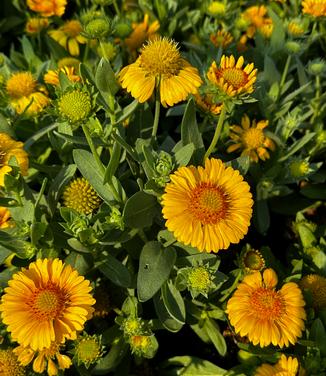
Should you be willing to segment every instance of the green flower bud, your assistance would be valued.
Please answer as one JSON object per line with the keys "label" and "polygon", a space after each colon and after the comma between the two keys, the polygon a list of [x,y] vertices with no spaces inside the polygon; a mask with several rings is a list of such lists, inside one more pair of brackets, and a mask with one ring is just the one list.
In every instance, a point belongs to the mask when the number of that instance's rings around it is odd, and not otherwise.
{"label": "green flower bud", "polygon": [[309,172],[310,171],[309,162],[304,160],[300,160],[296,159],[291,162],[289,166],[289,170],[292,177],[297,178],[303,177],[307,175]]}
{"label": "green flower bud", "polygon": [[106,217],[106,222],[111,225],[114,226],[112,227],[118,229],[123,230],[124,228],[124,224],[122,215],[118,208],[114,207],[111,210],[110,216],[108,217]]}
{"label": "green flower bud", "polygon": [[99,18],[91,20],[87,23],[85,27],[85,31],[87,35],[90,39],[98,39],[105,38],[110,32],[111,28],[109,20],[106,18]]}
{"label": "green flower bud", "polygon": [[216,17],[224,15],[226,11],[226,7],[224,3],[219,1],[213,1],[208,5],[207,9],[207,13],[211,15]]}
{"label": "green flower bud", "polygon": [[309,62],[308,67],[308,72],[313,75],[320,75],[325,72],[326,68],[326,62],[320,59],[319,59],[317,60],[316,60]]}
{"label": "green flower bud", "polygon": [[101,336],[95,335],[91,336],[85,333],[75,340],[73,352],[74,354],[74,359],[78,365],[84,365],[87,369],[92,364],[96,362],[103,354],[103,347],[101,344]]}
{"label": "green flower bud", "polygon": [[77,89],[64,93],[58,101],[58,110],[61,116],[67,119],[72,123],[76,123],[87,119],[90,113],[92,106],[91,98],[88,93]]}
{"label": "green flower bud", "polygon": [[125,38],[132,32],[132,28],[130,22],[126,21],[122,21],[115,23],[114,27],[115,35],[120,38]]}
{"label": "green flower bud", "polygon": [[288,41],[287,43],[286,41],[285,47],[289,54],[298,54],[302,49],[302,44],[298,42],[292,41]]}

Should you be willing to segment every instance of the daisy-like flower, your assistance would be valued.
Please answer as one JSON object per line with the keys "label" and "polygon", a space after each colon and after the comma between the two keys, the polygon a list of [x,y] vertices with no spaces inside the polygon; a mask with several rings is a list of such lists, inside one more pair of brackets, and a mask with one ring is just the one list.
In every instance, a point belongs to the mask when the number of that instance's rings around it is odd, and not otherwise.
{"label": "daisy-like flower", "polygon": [[26,32],[31,35],[33,35],[37,34],[42,30],[48,27],[49,23],[48,19],[46,18],[29,18],[27,22],[25,28]]}
{"label": "daisy-like flower", "polygon": [[28,160],[28,156],[23,148],[24,144],[21,142],[16,141],[9,136],[5,133],[0,133],[0,187],[4,187],[4,179],[5,175],[9,173],[12,169],[8,164],[11,157],[15,157],[18,163],[22,175],[27,175],[29,161]]}
{"label": "daisy-like flower", "polygon": [[76,82],[80,81],[80,76],[75,73],[75,68],[72,66],[65,66],[61,68],[56,70],[49,70],[44,76],[44,82],[52,85],[59,86],[59,72],[61,72],[66,75],[68,79],[72,82]]}
{"label": "daisy-like flower", "polygon": [[173,233],[177,240],[195,247],[200,251],[217,252],[221,249],[227,249],[231,243],[238,243],[247,233],[251,218],[253,201],[249,185],[243,179],[239,172],[230,167],[225,166],[221,160],[212,158],[205,161],[205,167],[196,167],[192,166],[179,168],[174,174],[170,175],[171,182],[166,185],[165,193],[162,197],[163,215],[166,220],[166,227]]}
{"label": "daisy-like flower", "polygon": [[41,15],[45,17],[56,16],[61,16],[64,14],[66,5],[67,4],[67,0],[27,0],[27,5],[31,10],[41,14]]}
{"label": "daisy-like flower", "polygon": [[13,225],[10,223],[10,219],[11,215],[9,209],[5,207],[0,207],[0,229],[11,227]]}
{"label": "daisy-like flower", "polygon": [[302,13],[310,15],[314,17],[319,17],[326,16],[326,0],[303,0],[301,4],[302,6]]}
{"label": "daisy-like flower", "polygon": [[326,308],[326,278],[322,276],[320,276],[316,274],[311,274],[303,277],[300,282],[300,287],[304,289],[306,289],[311,292],[312,296],[313,304],[314,307],[318,309],[322,309]]}
{"label": "daisy-like flower", "polygon": [[246,33],[251,39],[255,34],[256,30],[262,28],[266,23],[269,24],[273,22],[270,18],[266,17],[267,13],[267,8],[263,5],[260,6],[254,6],[250,7],[244,11],[242,15],[243,19],[247,21],[249,24]]}
{"label": "daisy-like flower", "polygon": [[15,354],[12,349],[0,349],[0,375],[5,376],[25,376],[26,374],[25,368],[19,362],[16,355]]}
{"label": "daisy-like flower", "polygon": [[222,30],[218,30],[218,32],[214,34],[213,32],[210,36],[210,39],[214,46],[218,48],[220,47],[225,48],[233,41],[233,37],[228,31]]}
{"label": "daisy-like flower", "polygon": [[133,23],[132,26],[133,30],[129,36],[124,41],[127,46],[131,52],[135,52],[143,45],[145,41],[153,39],[157,37],[157,31],[159,30],[160,26],[159,22],[156,19],[153,23],[149,24],[149,15],[145,13],[144,17],[143,22],[139,23]]}
{"label": "daisy-like flower", "polygon": [[290,35],[296,37],[300,36],[304,34],[306,30],[302,25],[302,20],[293,20],[289,22],[287,26],[287,30]]}
{"label": "daisy-like flower", "polygon": [[230,153],[238,149],[242,149],[241,156],[249,156],[251,161],[258,162],[259,159],[264,160],[268,159],[270,155],[267,149],[274,151],[275,149],[275,145],[273,141],[265,135],[263,130],[268,126],[268,120],[262,120],[257,123],[254,119],[250,125],[250,118],[245,114],[242,118],[241,123],[241,127],[237,125],[230,126],[231,130],[230,137],[233,143],[227,148],[227,152]]}
{"label": "daisy-like flower", "polygon": [[278,282],[277,276],[274,270],[270,269],[266,269],[263,273],[257,272],[245,276],[242,282],[238,285],[237,289],[233,295],[228,301],[226,310],[231,324],[234,328],[235,332],[243,337],[247,336],[252,343],[261,347],[267,346],[271,344],[282,347],[297,343],[298,337],[301,337],[304,326],[304,322],[306,315],[304,308],[305,304],[302,293],[298,285],[292,282],[285,283],[279,291],[275,289]]}
{"label": "daisy-like flower", "polygon": [[7,81],[6,86],[6,90],[8,95],[10,99],[10,104],[15,110],[18,114],[22,114],[24,111],[27,115],[31,116],[35,115],[42,111],[50,102],[45,89],[39,85],[30,72],[18,72],[13,74]]}
{"label": "daisy-like flower", "polygon": [[213,114],[213,115],[217,115],[221,112],[223,105],[222,103],[214,103],[210,94],[205,94],[201,95],[196,93],[195,98],[196,104],[198,105],[203,112],[207,112]]}
{"label": "daisy-like flower", "polygon": [[61,343],[67,338],[74,338],[77,331],[83,330],[85,322],[91,317],[93,310],[92,306],[95,302],[90,293],[92,289],[89,282],[69,265],[58,259],[39,259],[34,262],[30,263],[27,269],[23,268],[20,272],[15,273],[8,283],[9,287],[5,288],[5,293],[2,297],[0,307],[1,315],[3,323],[8,326],[7,330],[11,333],[12,339],[25,347],[31,347],[32,350],[37,351],[50,348],[53,342]]}
{"label": "daisy-like flower", "polygon": [[71,182],[65,189],[63,194],[64,206],[75,210],[80,213],[87,214],[91,213],[98,208],[102,201],[88,181],[84,178],[77,178]]}
{"label": "daisy-like flower", "polygon": [[33,371],[37,373],[43,373],[46,369],[48,376],[54,376],[58,375],[59,369],[63,370],[69,368],[72,363],[71,359],[66,355],[60,354],[60,343],[52,342],[49,348],[37,351],[32,350],[30,347],[25,347],[21,345],[14,349],[13,351],[17,356],[19,361],[23,366],[27,366],[29,364],[33,361]]}
{"label": "daisy-like flower", "polygon": [[264,258],[261,253],[257,250],[252,249],[249,247],[243,251],[240,256],[240,267],[248,274],[253,273],[258,271],[262,271],[265,267],[265,262]]}
{"label": "daisy-like flower", "polygon": [[223,55],[220,62],[219,68],[214,60],[208,71],[207,76],[210,82],[214,84],[219,87],[219,89],[227,95],[231,97],[242,94],[251,94],[254,90],[254,83],[256,82],[257,74],[257,69],[254,69],[254,64],[252,63],[247,65],[243,69],[244,60],[243,55],[236,61],[233,55],[229,57]]}
{"label": "daisy-like flower", "polygon": [[81,35],[82,27],[81,23],[77,20],[71,20],[65,22],[59,29],[55,30],[50,30],[49,33],[50,36],[63,47],[73,56],[78,56],[80,52],[79,44],[85,44],[88,40],[83,36]]}
{"label": "daisy-like flower", "polygon": [[299,367],[299,363],[297,359],[298,358],[287,357],[283,354],[282,353],[280,360],[274,365],[273,366],[269,364],[263,364],[255,370],[254,376],[296,376],[298,372]]}
{"label": "daisy-like flower", "polygon": [[140,55],[134,63],[123,68],[119,74],[121,85],[135,98],[141,103],[147,101],[153,93],[156,85],[159,85],[160,93],[160,99],[163,106],[172,106],[177,103],[186,99],[189,94],[197,94],[197,89],[202,83],[197,69],[189,64],[181,55],[175,42],[166,38],[161,38],[150,41],[142,49]]}

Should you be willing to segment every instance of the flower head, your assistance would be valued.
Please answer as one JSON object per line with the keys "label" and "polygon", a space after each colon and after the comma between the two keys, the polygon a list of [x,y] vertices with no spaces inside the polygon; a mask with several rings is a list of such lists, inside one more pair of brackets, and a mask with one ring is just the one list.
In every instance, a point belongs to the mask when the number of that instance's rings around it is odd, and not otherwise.
{"label": "flower head", "polygon": [[306,30],[305,29],[302,25],[302,20],[293,20],[289,22],[287,26],[287,30],[290,35],[294,37],[296,37],[300,36],[304,34]]}
{"label": "flower head", "polygon": [[72,123],[76,123],[87,119],[90,112],[92,108],[92,103],[91,98],[88,92],[82,91],[78,89],[73,90],[69,91],[64,94],[59,98],[58,103],[58,108],[60,115],[68,119]]}
{"label": "flower head", "polygon": [[207,10],[207,11],[210,15],[215,16],[221,16],[225,14],[226,10],[226,6],[223,2],[219,1],[213,1],[208,5]]}
{"label": "flower head", "polygon": [[71,20],[66,22],[57,30],[50,30],[49,35],[63,47],[73,56],[78,56],[80,52],[79,48],[79,44],[84,44],[88,40],[83,36],[81,34],[82,30],[82,26],[78,20]]}
{"label": "flower head", "polygon": [[147,41],[158,37],[157,31],[159,30],[160,26],[159,22],[156,19],[153,23],[149,24],[149,15],[145,13],[142,23],[133,23],[132,26],[133,30],[129,36],[124,41],[127,46],[131,52],[136,51]]}
{"label": "flower head", "polygon": [[296,376],[298,372],[299,366],[298,360],[296,358],[288,357],[287,357],[283,354],[282,353],[280,360],[275,365],[263,364],[255,370],[254,376]]}
{"label": "flower head", "polygon": [[29,34],[33,35],[37,34],[42,30],[48,27],[49,23],[48,19],[46,18],[29,18],[27,22],[25,28],[26,32]]}
{"label": "flower head", "polygon": [[34,262],[30,263],[27,269],[23,268],[20,272],[15,273],[9,282],[1,301],[0,308],[3,323],[7,325],[13,339],[23,346],[28,347],[35,351],[51,347],[52,342],[61,343],[67,338],[72,338],[76,336],[76,332],[83,330],[84,324],[91,316],[93,310],[92,306],[95,302],[90,293],[91,289],[90,283],[69,265],[58,259],[39,259]]}
{"label": "flower head", "polygon": [[77,338],[75,342],[73,351],[74,355],[74,358],[79,366],[82,364],[87,368],[92,364],[96,362],[103,354],[103,348],[101,344],[101,336],[84,334]]}
{"label": "flower head", "polygon": [[218,48],[220,47],[225,48],[233,41],[233,37],[228,31],[222,30],[218,30],[218,32],[214,34],[213,32],[210,36],[210,39],[214,46]]}
{"label": "flower head", "polygon": [[310,15],[314,17],[319,17],[326,16],[326,1],[324,0],[303,0],[301,4],[302,6],[302,13]]}
{"label": "flower head", "polygon": [[65,189],[63,194],[64,206],[71,208],[75,210],[80,213],[87,214],[91,213],[98,208],[101,202],[100,198],[90,184],[85,178],[77,178],[71,182]]}
{"label": "flower head", "polygon": [[196,103],[203,112],[210,113],[213,115],[217,115],[221,112],[223,105],[223,103],[214,103],[212,95],[207,93],[202,95],[198,94],[195,95],[195,99]]}
{"label": "flower head", "polygon": [[187,281],[190,289],[199,291],[203,293],[207,293],[208,292],[211,285],[211,275],[209,271],[205,266],[198,266],[190,269],[187,277]]}
{"label": "flower head", "polygon": [[249,64],[244,68],[242,68],[245,59],[241,56],[236,63],[234,56],[226,57],[224,54],[221,59],[220,65],[218,68],[215,61],[211,64],[207,74],[208,79],[214,84],[219,87],[219,89],[227,95],[231,97],[242,94],[248,94],[254,92],[254,84],[256,80],[257,73],[257,69],[254,69],[254,63]]}
{"label": "flower head", "polygon": [[258,271],[262,271],[265,267],[265,262],[264,258],[261,253],[257,250],[252,249],[249,247],[244,249],[240,256],[240,265],[243,270],[247,273],[253,273]]}
{"label": "flower head", "polygon": [[227,152],[230,153],[238,149],[242,149],[241,156],[249,155],[251,161],[258,162],[259,159],[264,160],[268,159],[270,157],[269,153],[267,149],[275,150],[275,145],[273,141],[265,135],[263,130],[268,126],[268,120],[262,120],[257,123],[254,119],[250,125],[250,118],[245,114],[242,118],[241,122],[241,126],[235,125],[231,126],[231,130],[230,137],[233,143],[227,148]]}
{"label": "flower head", "polygon": [[165,193],[162,197],[163,215],[166,220],[166,227],[173,232],[177,240],[195,247],[200,251],[215,252],[221,249],[227,249],[231,243],[238,243],[248,231],[252,210],[253,201],[249,186],[237,170],[225,166],[221,160],[212,158],[205,161],[205,167],[196,167],[192,166],[179,168],[175,173],[170,176],[171,182],[166,185]]}
{"label": "flower head", "polygon": [[0,229],[11,227],[12,227],[12,223],[10,223],[10,219],[11,215],[9,210],[5,207],[0,207]]}
{"label": "flower head", "polygon": [[294,282],[285,283],[280,290],[275,290],[278,280],[276,273],[271,269],[266,269],[263,273],[257,272],[245,276],[243,280],[238,286],[232,298],[228,301],[226,310],[231,324],[233,326],[236,333],[247,337],[254,345],[267,346],[271,344],[282,347],[297,343],[297,338],[301,336],[304,329],[304,321],[306,317],[304,307],[305,303],[299,286]]}
{"label": "flower head", "polygon": [[25,366],[29,365],[33,360],[33,371],[37,373],[43,373],[46,369],[48,376],[54,376],[58,375],[58,369],[62,370],[70,368],[72,362],[70,358],[66,355],[60,354],[60,344],[53,341],[49,347],[42,350],[35,351],[29,347],[25,347],[21,345],[13,350],[21,364]]}
{"label": "flower head", "polygon": [[301,178],[307,176],[310,171],[310,166],[308,161],[307,160],[293,159],[289,165],[289,171],[292,177],[297,178]]}
{"label": "flower head", "polygon": [[22,142],[18,142],[14,140],[8,135],[5,133],[0,133],[0,187],[4,185],[4,176],[9,173],[13,169],[9,166],[9,162],[11,157],[15,157],[18,163],[22,175],[27,175],[29,161],[28,160],[28,156],[23,147],[24,146]]}
{"label": "flower head", "polygon": [[201,85],[202,81],[196,68],[192,67],[181,55],[175,42],[166,38],[160,38],[149,42],[142,48],[141,53],[136,62],[123,68],[119,74],[121,85],[135,98],[141,103],[147,101],[152,95],[156,85],[160,86],[160,97],[161,103],[165,106],[172,106],[177,103],[186,99],[188,95],[197,93],[197,88]]}
{"label": "flower head", "polygon": [[57,16],[61,16],[64,14],[66,5],[67,4],[67,0],[27,0],[27,5],[31,10],[41,14],[44,17]]}
{"label": "flower head", "polygon": [[13,74],[8,80],[6,84],[7,94],[13,99],[18,99],[24,96],[28,96],[36,91],[37,83],[33,76],[30,72],[19,72]]}
{"label": "flower head", "polygon": [[61,72],[72,82],[79,82],[80,80],[80,76],[75,73],[75,68],[72,66],[65,66],[56,70],[49,70],[44,76],[44,81],[45,83],[57,86],[59,85],[59,73]]}
{"label": "flower head", "polygon": [[0,349],[0,375],[5,376],[25,376],[26,374],[25,368],[19,362],[16,355],[15,354],[12,349]]}
{"label": "flower head", "polygon": [[311,292],[312,295],[313,305],[315,308],[320,309],[326,308],[326,279],[325,277],[314,274],[310,274],[303,277],[300,282],[300,287],[304,289],[306,289]]}

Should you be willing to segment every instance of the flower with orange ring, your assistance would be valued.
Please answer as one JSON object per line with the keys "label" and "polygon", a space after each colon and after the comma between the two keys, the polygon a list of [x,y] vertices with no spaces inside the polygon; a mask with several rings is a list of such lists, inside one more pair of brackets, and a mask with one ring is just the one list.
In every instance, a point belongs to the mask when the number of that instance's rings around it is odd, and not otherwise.
{"label": "flower with orange ring", "polygon": [[236,62],[234,56],[232,55],[229,57],[223,55],[221,59],[220,65],[218,68],[215,60],[211,65],[208,71],[207,76],[210,82],[214,84],[219,87],[219,89],[227,95],[231,97],[242,94],[251,94],[254,90],[254,86],[253,86],[256,81],[257,75],[257,69],[254,69],[254,64],[252,63],[247,65],[243,69],[244,59],[242,55]]}
{"label": "flower with orange ring", "polygon": [[302,293],[298,285],[292,282],[285,283],[279,291],[275,289],[278,282],[277,276],[274,270],[270,269],[266,269],[263,273],[257,272],[245,276],[242,282],[238,285],[237,289],[228,302],[226,312],[229,318],[230,323],[234,328],[235,332],[243,337],[247,336],[252,343],[261,347],[267,346],[271,344],[282,347],[297,343],[298,337],[301,337],[304,327],[304,322],[306,315],[304,308],[305,304]]}
{"label": "flower with orange ring", "polygon": [[255,370],[254,376],[295,376],[298,374],[299,364],[297,358],[287,357],[283,354],[282,353],[280,360],[274,365],[267,364],[263,364]]}
{"label": "flower with orange ring", "polygon": [[170,175],[171,182],[166,185],[165,192],[162,198],[163,216],[166,220],[166,227],[173,233],[177,240],[187,245],[190,244],[200,251],[211,252],[217,252],[221,249],[227,249],[231,243],[238,243],[247,233],[251,218],[253,201],[249,186],[243,179],[239,172],[230,167],[225,166],[221,160],[212,158],[205,161],[205,167],[196,167],[192,166],[179,168],[174,174]]}
{"label": "flower with orange ring", "polygon": [[15,273],[9,282],[1,301],[0,310],[3,323],[8,326],[7,330],[11,333],[12,339],[16,341],[21,345],[37,351],[49,348],[53,342],[62,343],[66,338],[76,338],[76,332],[83,330],[85,322],[90,318],[94,309],[90,307],[96,302],[90,294],[91,289],[90,282],[83,277],[69,265],[58,259],[39,259],[34,262],[30,263],[27,269],[23,268],[20,272]]}
{"label": "flower with orange ring", "polygon": [[52,85],[59,86],[59,73],[61,72],[67,77],[69,81],[73,82],[77,82],[81,80],[80,76],[79,75],[75,73],[75,68],[72,66],[65,66],[56,70],[50,70],[45,73],[44,78],[44,82]]}
{"label": "flower with orange ring", "polygon": [[302,4],[302,13],[310,15],[314,17],[319,17],[326,16],[326,0],[303,0],[301,6]]}
{"label": "flower with orange ring", "polygon": [[45,17],[56,16],[61,16],[64,14],[66,5],[67,4],[67,0],[27,0],[27,5],[31,10],[41,14],[41,15]]}
{"label": "flower with orange ring", "polygon": [[213,33],[210,35],[210,39],[214,46],[218,48],[220,47],[225,48],[233,41],[233,37],[228,31],[221,29],[223,30],[218,30],[217,33]]}

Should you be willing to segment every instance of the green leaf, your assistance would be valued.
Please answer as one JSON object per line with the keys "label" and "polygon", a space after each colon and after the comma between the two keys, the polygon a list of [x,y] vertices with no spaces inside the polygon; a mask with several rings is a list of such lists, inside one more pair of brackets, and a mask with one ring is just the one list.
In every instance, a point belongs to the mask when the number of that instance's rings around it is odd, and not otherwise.
{"label": "green leaf", "polygon": [[181,138],[183,146],[185,146],[192,143],[195,148],[194,156],[193,154],[194,163],[197,164],[201,163],[204,155],[205,149],[204,151],[204,146],[201,134],[199,130],[196,118],[196,107],[193,99],[190,99],[186,107],[181,126]]}
{"label": "green leaf", "polygon": [[250,165],[250,158],[247,156],[242,156],[233,160],[226,163],[224,163],[228,166],[230,166],[234,169],[239,170],[240,174],[244,176],[248,172]]}
{"label": "green leaf", "polygon": [[186,311],[184,301],[181,294],[174,285],[172,281],[168,281],[161,287],[163,301],[167,311],[175,320],[181,324],[184,324],[185,322]]}
{"label": "green leaf", "polygon": [[137,280],[137,289],[138,297],[141,302],[145,302],[154,296],[168,278],[175,262],[176,258],[176,253],[174,248],[170,247],[163,249],[161,244],[155,241],[151,241],[144,246],[140,254],[139,269]]}
{"label": "green leaf", "polygon": [[116,285],[128,288],[131,287],[131,276],[128,268],[119,261],[114,257],[112,255],[108,254],[105,262],[101,262],[97,264],[100,271],[109,279]]}
{"label": "green leaf", "polygon": [[309,184],[300,189],[300,193],[306,197],[317,200],[326,200],[326,184]]}
{"label": "green leaf", "polygon": [[6,258],[12,254],[12,251],[8,249],[2,245],[0,243],[0,264],[2,264],[5,260]]}
{"label": "green leaf", "polygon": [[184,146],[175,153],[175,159],[178,167],[185,166],[187,166],[188,165],[195,150],[195,147],[193,143],[190,143]]}
{"label": "green leaf", "polygon": [[120,135],[116,133],[112,133],[112,138],[118,143],[119,143],[122,148],[125,149],[128,154],[136,161],[138,161],[138,157],[136,152],[134,150]]}
{"label": "green leaf", "polygon": [[303,146],[307,144],[315,135],[315,133],[313,132],[305,134],[302,138],[301,138],[294,143],[292,145],[287,151],[287,153],[282,157],[277,161],[279,162],[283,162],[289,158],[292,155],[303,148]]}
{"label": "green leaf", "polygon": [[157,293],[154,297],[153,299],[155,308],[155,310],[160,321],[164,327],[168,330],[172,332],[178,332],[183,326],[183,324],[177,321],[170,315],[165,306],[161,293]]}
{"label": "green leaf", "polygon": [[80,254],[76,252],[71,252],[65,260],[65,262],[69,264],[78,271],[79,274],[84,275],[89,271],[92,265],[92,258],[88,255]]}
{"label": "green leaf", "polygon": [[285,39],[285,33],[284,29],[283,22],[271,8],[268,8],[268,12],[273,21],[273,26],[274,24],[273,30],[270,41],[270,46],[272,53],[274,53],[280,51],[284,49]]}
{"label": "green leaf", "polygon": [[257,229],[261,234],[265,234],[268,229],[270,225],[270,218],[268,205],[266,200],[257,200],[254,205],[254,220],[255,226]]}
{"label": "green leaf", "polygon": [[128,227],[133,228],[142,228],[150,226],[153,222],[154,218],[158,212],[158,205],[156,197],[148,194],[140,190],[127,200],[123,213],[123,218],[124,222]]}
{"label": "green leaf", "polygon": [[13,128],[10,125],[7,119],[1,114],[0,115],[0,132],[5,133],[6,133],[12,137],[16,136],[14,134]]}
{"label": "green leaf", "polygon": [[123,108],[122,112],[113,125],[117,125],[121,123],[125,120],[129,118],[131,115],[137,108],[139,104],[138,100],[135,99],[135,100],[128,105],[124,108]]}
{"label": "green leaf", "polygon": [[41,138],[50,132],[55,129],[59,126],[59,123],[54,123],[42,128],[31,136],[24,144],[24,148],[27,152],[33,144]]}
{"label": "green leaf", "polygon": [[112,151],[110,160],[105,172],[104,177],[104,183],[111,182],[114,175],[119,165],[120,158],[121,152],[121,146],[117,143],[115,143]]}
{"label": "green leaf", "polygon": [[322,356],[326,356],[326,333],[325,328],[322,322],[319,318],[318,318],[313,321],[311,328],[311,330],[309,339],[313,339],[316,343],[321,352]]}
{"label": "green leaf", "polygon": [[170,370],[172,371],[168,374],[171,376],[175,376],[179,375],[186,376],[221,376],[226,375],[227,371],[208,361],[196,357],[188,356],[177,356],[167,360],[163,365],[164,368],[171,368],[171,366],[175,366],[179,368],[174,371]]}
{"label": "green leaf", "polygon": [[206,319],[205,322],[204,327],[206,331],[207,334],[218,352],[221,356],[225,356],[227,351],[227,348],[225,340],[223,336],[220,331],[219,327],[215,321],[211,319]]}
{"label": "green leaf", "polygon": [[111,65],[109,61],[103,58],[102,57],[98,65],[95,75],[95,82],[97,87],[103,94],[108,93],[114,96],[117,92],[119,90],[119,86],[116,79],[114,71],[112,69]]}
{"label": "green leaf", "polygon": [[98,194],[105,202],[109,204],[113,201],[115,201],[113,196],[108,186],[103,184],[104,177],[102,173],[98,169],[96,162],[92,154],[86,150],[80,149],[74,149],[73,152],[73,157],[76,164],[78,168],[82,174],[95,190]]}

